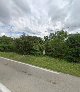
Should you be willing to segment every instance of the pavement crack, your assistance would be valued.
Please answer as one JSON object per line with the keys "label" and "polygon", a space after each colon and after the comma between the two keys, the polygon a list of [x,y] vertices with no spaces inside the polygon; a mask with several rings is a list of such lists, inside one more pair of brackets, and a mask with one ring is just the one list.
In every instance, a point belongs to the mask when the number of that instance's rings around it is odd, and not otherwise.
{"label": "pavement crack", "polygon": [[26,74],[28,72],[25,71],[21,71]]}
{"label": "pavement crack", "polygon": [[54,81],[50,81],[52,80],[48,81],[52,84],[56,85],[57,83]]}
{"label": "pavement crack", "polygon": [[8,65],[8,63],[3,64],[6,65]]}

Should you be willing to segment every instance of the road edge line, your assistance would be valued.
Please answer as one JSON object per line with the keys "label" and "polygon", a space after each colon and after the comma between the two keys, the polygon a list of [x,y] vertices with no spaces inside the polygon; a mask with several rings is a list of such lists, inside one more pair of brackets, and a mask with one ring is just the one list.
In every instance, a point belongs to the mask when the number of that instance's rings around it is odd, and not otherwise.
{"label": "road edge line", "polygon": [[1,83],[0,84],[0,90],[3,92],[11,92],[8,88]]}
{"label": "road edge line", "polygon": [[60,72],[53,71],[49,69],[44,68],[33,65],[27,64],[28,63],[23,63],[19,61],[14,60],[3,57],[0,57],[1,58],[11,61],[17,63],[30,66],[31,67],[38,69],[44,70],[44,71],[56,74],[60,74]]}

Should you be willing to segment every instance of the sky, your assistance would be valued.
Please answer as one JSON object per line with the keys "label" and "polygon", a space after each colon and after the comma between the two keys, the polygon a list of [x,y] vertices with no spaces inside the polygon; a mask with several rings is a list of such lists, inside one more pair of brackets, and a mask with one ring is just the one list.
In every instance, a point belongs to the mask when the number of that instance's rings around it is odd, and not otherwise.
{"label": "sky", "polygon": [[66,30],[70,33],[80,32],[80,5],[80,0],[0,0],[0,36],[7,35],[5,36],[19,37],[24,32],[27,34],[25,35],[30,35],[34,36],[34,35],[38,36],[43,37],[50,34],[51,33],[62,29]]}

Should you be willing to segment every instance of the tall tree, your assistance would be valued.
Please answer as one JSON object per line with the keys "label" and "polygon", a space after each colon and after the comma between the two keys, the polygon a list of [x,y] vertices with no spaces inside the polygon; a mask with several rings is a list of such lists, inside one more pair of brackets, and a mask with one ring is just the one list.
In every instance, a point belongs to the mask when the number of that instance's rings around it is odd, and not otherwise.
{"label": "tall tree", "polygon": [[70,34],[67,40],[66,41],[67,51],[66,49],[66,54],[65,58],[69,61],[76,62],[80,62],[80,34],[78,33],[76,34]]}

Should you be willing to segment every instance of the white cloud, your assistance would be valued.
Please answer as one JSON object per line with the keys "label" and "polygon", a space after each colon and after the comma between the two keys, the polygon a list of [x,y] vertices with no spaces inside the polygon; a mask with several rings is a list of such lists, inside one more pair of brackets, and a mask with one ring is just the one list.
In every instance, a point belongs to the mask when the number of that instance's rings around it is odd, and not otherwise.
{"label": "white cloud", "polygon": [[[3,28],[1,27],[0,28],[0,30],[1,34],[3,29],[4,32],[2,33],[9,33],[9,31],[13,31],[13,33],[20,32],[24,32],[31,35],[37,35],[43,37],[44,35],[48,35],[51,31],[49,30],[53,30],[58,29],[65,27],[66,28],[68,27],[70,32],[74,31],[80,29],[80,4],[79,6],[80,1],[78,0],[7,0],[9,1],[5,0],[1,0],[0,3],[0,23],[1,21],[0,26],[3,26],[2,25],[2,24],[7,27]],[[8,27],[10,24],[10,28],[8,30]],[[12,26],[14,27],[11,27]]]}
{"label": "white cloud", "polygon": [[1,33],[1,36],[7,35],[5,33]]}

